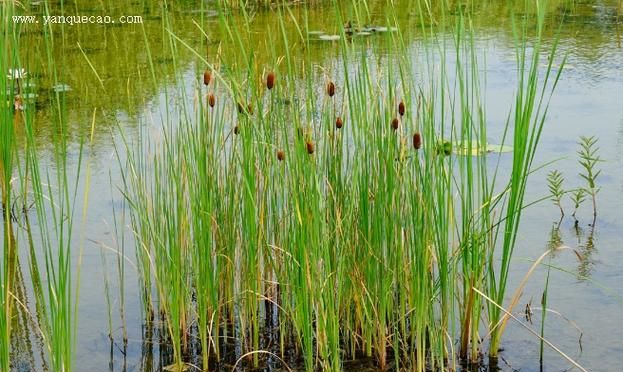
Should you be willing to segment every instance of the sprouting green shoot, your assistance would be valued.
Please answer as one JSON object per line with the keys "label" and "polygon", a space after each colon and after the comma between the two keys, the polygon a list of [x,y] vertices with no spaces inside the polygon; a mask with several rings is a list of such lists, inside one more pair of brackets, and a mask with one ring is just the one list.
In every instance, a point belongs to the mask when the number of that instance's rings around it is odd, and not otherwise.
{"label": "sprouting green shoot", "polygon": [[584,136],[581,136],[579,142],[580,148],[578,152],[577,151],[579,157],[578,161],[583,169],[579,175],[586,181],[586,185],[584,188],[585,192],[591,197],[593,206],[593,215],[595,220],[597,215],[596,196],[600,189],[597,185],[597,179],[601,172],[601,170],[596,168],[597,164],[602,161],[598,154],[599,149],[597,146],[597,138],[593,136],[588,137]]}
{"label": "sprouting green shoot", "polygon": [[576,214],[578,210],[582,203],[586,200],[587,194],[584,188],[578,188],[572,191],[570,197],[572,201],[574,206],[574,210],[572,214],[572,215],[576,221],[577,222]]}
{"label": "sprouting green shoot", "polygon": [[552,170],[554,171],[549,172],[547,178],[548,186],[551,196],[550,200],[560,209],[561,214],[561,218],[565,215],[564,210],[562,204],[562,198],[565,192],[562,185],[563,185],[564,179],[562,173],[557,170]]}

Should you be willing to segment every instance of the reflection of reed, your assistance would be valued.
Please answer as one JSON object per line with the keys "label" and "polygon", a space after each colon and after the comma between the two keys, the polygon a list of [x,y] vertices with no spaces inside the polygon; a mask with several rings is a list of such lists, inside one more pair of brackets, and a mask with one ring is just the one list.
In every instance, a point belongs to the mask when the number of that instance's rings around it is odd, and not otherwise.
{"label": "reflection of reed", "polygon": [[[32,332],[32,319],[27,307],[28,303],[24,279],[18,257],[14,255],[14,281],[12,284],[12,294],[15,296],[11,306],[15,314],[12,318],[11,331],[11,345],[12,359],[18,363],[20,370],[36,371],[34,353],[35,349],[32,342],[34,335],[40,342],[38,348],[43,354],[43,342],[40,334],[36,332]],[[10,232],[11,236],[14,233]]]}
{"label": "reflection of reed", "polygon": [[560,229],[560,221],[552,226],[549,239],[547,243],[547,247],[550,251],[554,252],[560,247],[564,244],[562,239],[562,235]]}
{"label": "reflection of reed", "polygon": [[580,251],[580,261],[577,269],[580,280],[584,280],[590,277],[592,270],[593,266],[592,255],[595,250],[595,241],[594,237],[595,231],[595,225],[591,224],[585,239],[584,243],[582,245],[582,238],[584,237],[584,233],[583,229],[576,225],[574,229],[575,234],[577,238],[578,244]]}
{"label": "reflection of reed", "polygon": [[[111,336],[110,341],[109,366],[110,371],[115,371],[115,347],[122,355],[123,360],[121,367],[118,369],[123,372],[127,371],[127,343],[123,343],[123,347],[118,346],[115,342]],[[140,371],[150,371],[153,369],[140,369]]]}
{"label": "reflection of reed", "polygon": [[153,358],[154,349],[153,330],[151,322],[148,324],[143,326],[143,337],[141,357],[140,367],[139,371],[150,371],[154,370],[154,356]]}
{"label": "reflection of reed", "polygon": [[4,224],[3,245],[4,263],[4,271],[5,279],[2,283],[6,287],[2,294],[5,297],[3,303],[5,308],[3,309],[6,315],[7,322],[8,334],[12,335],[12,322],[8,322],[8,319],[13,319],[13,309],[15,304],[11,294],[15,293],[15,278],[17,259],[16,240],[14,234],[11,216],[10,213],[8,192],[11,191],[6,189],[6,184],[4,180],[5,175],[4,168],[0,169],[2,176],[1,180],[3,187],[2,195],[3,209],[2,209]]}

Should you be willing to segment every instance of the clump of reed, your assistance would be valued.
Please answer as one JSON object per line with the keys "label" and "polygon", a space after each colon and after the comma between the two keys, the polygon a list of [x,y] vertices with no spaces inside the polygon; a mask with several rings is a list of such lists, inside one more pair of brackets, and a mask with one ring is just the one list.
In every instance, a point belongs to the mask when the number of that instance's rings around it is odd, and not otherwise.
{"label": "clump of reed", "polygon": [[[491,165],[501,154],[487,155],[487,110],[480,98],[485,79],[480,76],[469,23],[460,17],[455,26],[454,44],[424,51],[427,63],[444,65],[439,75],[431,69],[417,75],[409,63],[384,67],[383,74],[353,45],[341,40],[345,68],[319,73],[312,70],[313,63],[293,64],[286,48],[279,79],[256,64],[250,47],[245,48],[240,35],[245,26],[233,28],[225,13],[219,19],[233,43],[239,44],[243,62],[204,60],[220,87],[218,105],[207,103],[214,114],[206,115],[205,99],[197,99],[198,108],[182,110],[180,123],[165,123],[161,151],[146,159],[142,148],[129,158],[125,194],[131,207],[141,281],[145,286],[145,307],[162,313],[173,347],[177,369],[184,369],[190,324],[198,324],[204,370],[208,368],[210,358],[220,360],[223,340],[235,337],[240,347],[238,355],[247,365],[259,367],[261,352],[282,357],[293,347],[303,358],[306,370],[341,370],[342,360],[360,355],[375,357],[382,370],[392,365],[418,371],[455,369],[458,359],[477,361],[484,351],[496,358],[507,319],[497,306],[504,306],[507,281],[533,158],[546,117],[546,103],[558,80],[548,65],[544,79],[540,77],[541,31],[543,18],[539,18],[536,43],[528,45],[527,29],[517,30],[518,86],[514,110],[505,125],[504,139],[513,144],[512,174],[504,180]],[[405,50],[399,33],[385,37],[396,50]],[[408,111],[403,100],[396,105],[394,86],[407,101],[418,103]],[[214,65],[238,66],[224,77]],[[487,350],[481,342],[483,328],[492,336]],[[477,154],[458,154],[461,148],[478,148]],[[283,45],[294,43],[283,33]],[[171,34],[171,44],[183,43]],[[270,344],[261,335],[264,331],[270,335]],[[278,11],[282,27],[286,17]],[[449,61],[449,48],[457,55]],[[301,85],[295,77],[306,76]]]}
{"label": "clump of reed", "polygon": [[[10,370],[16,366],[9,358],[11,339],[25,336],[25,329],[10,329],[17,313],[27,316],[30,324],[20,326],[31,327],[42,346],[41,364],[54,371],[73,371],[75,358],[78,299],[80,280],[80,263],[82,242],[76,239],[76,220],[80,217],[84,223],[88,202],[90,167],[86,167],[86,176],[82,174],[86,147],[93,136],[81,136],[74,152],[78,158],[70,164],[67,106],[61,92],[56,92],[50,96],[52,118],[47,118],[58,137],[53,139],[51,148],[45,153],[36,135],[37,127],[35,105],[25,102],[19,105],[3,105],[8,99],[11,103],[19,92],[21,84],[28,87],[30,75],[21,72],[27,70],[21,52],[26,41],[10,19],[16,11],[14,2],[2,2],[0,6],[3,50],[0,55],[0,178],[3,207],[3,228],[2,262],[0,266],[0,286],[2,290],[0,325],[0,370]],[[42,75],[51,77],[52,85],[58,85],[60,75],[59,62],[53,59],[51,29],[44,28],[42,58],[45,63]],[[23,296],[25,283],[16,284],[18,258],[17,247],[27,253],[31,281],[26,288],[33,293],[34,309],[30,308]],[[5,73],[11,69],[20,71],[17,84],[6,77]],[[82,204],[83,210],[77,210],[78,201]],[[94,127],[94,121],[91,125],[91,134]],[[19,229],[12,226],[15,221]],[[81,181],[86,184],[82,190]]]}

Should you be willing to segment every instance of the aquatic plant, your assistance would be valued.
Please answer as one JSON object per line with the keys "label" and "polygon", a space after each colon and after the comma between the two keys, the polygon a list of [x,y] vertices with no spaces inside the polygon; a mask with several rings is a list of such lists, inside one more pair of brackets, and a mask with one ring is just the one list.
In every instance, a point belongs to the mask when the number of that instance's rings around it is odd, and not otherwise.
{"label": "aquatic plant", "polygon": [[579,158],[578,161],[583,170],[579,175],[586,181],[586,186],[583,188],[586,194],[591,197],[592,202],[594,219],[596,219],[597,211],[596,197],[600,189],[597,185],[597,179],[601,172],[601,170],[596,169],[597,164],[602,161],[598,154],[599,149],[597,146],[596,148],[597,140],[594,136],[586,137],[588,136],[581,136],[578,145],[579,143],[580,148],[577,153]]}
{"label": "aquatic plant", "polygon": [[273,72],[269,72],[266,79],[266,87],[268,90],[272,90],[275,84],[275,80],[276,78],[274,73]]}
{"label": "aquatic plant", "polygon": [[[272,67],[280,64],[279,83],[256,60],[252,47],[244,43],[251,17],[243,11],[243,21],[233,27],[229,13],[219,13],[219,23],[232,44],[238,46],[236,56],[221,55],[207,59],[170,30],[171,56],[180,46],[192,51],[214,74],[220,101],[208,115],[201,115],[206,99],[197,99],[197,110],[180,105],[176,122],[166,118],[157,153],[145,152],[146,137],[125,145],[129,154],[124,190],[130,209],[146,309],[158,308],[174,353],[174,368],[184,369],[191,324],[197,324],[203,368],[207,370],[210,357],[221,361],[225,340],[236,338],[240,352],[236,365],[259,366],[261,353],[282,357],[294,348],[307,369],[341,370],[343,359],[358,356],[374,357],[382,370],[394,366],[417,371],[454,369],[459,358],[477,362],[484,351],[496,358],[508,317],[504,310],[507,281],[524,203],[526,185],[547,112],[547,104],[560,76],[540,67],[542,15],[538,19],[537,38],[527,38],[529,21],[516,27],[517,87],[511,114],[504,124],[502,142],[513,142],[512,171],[504,178],[489,158],[507,156],[500,150],[489,154],[484,84],[468,16],[458,15],[451,25],[454,38],[446,44],[435,38],[436,22],[421,21],[422,34],[433,39],[421,53],[427,63],[414,67],[400,31],[385,33],[386,43],[398,51],[398,63],[379,66],[355,45],[341,38],[336,44],[342,51],[342,63],[316,72],[307,47],[304,61],[296,61],[289,53],[294,42],[308,45],[304,22],[296,25],[300,31],[292,40],[284,30],[289,8],[276,8],[280,32],[270,32],[269,45],[284,45],[284,50],[272,50]],[[349,17],[334,3],[337,25],[344,25]],[[417,103],[412,114],[396,97]],[[492,336],[488,348],[481,342],[483,328]],[[387,21],[393,27],[392,8],[388,7]],[[462,148],[477,149],[471,154],[456,153]],[[230,66],[224,75],[216,65]],[[364,12],[364,4],[352,8]],[[548,55],[555,56],[555,44]],[[199,88],[193,94],[203,97]]]}
{"label": "aquatic plant", "polygon": [[[14,160],[14,127],[12,123],[11,106],[7,103],[13,101],[15,93],[13,89],[9,89],[11,82],[5,73],[12,64],[8,54],[3,51],[0,55],[0,189],[2,221],[2,244],[2,256],[0,260],[0,370],[9,370],[11,364],[10,357],[10,340],[11,332],[13,300],[11,296],[13,285],[13,276],[16,251],[15,242],[12,238],[11,207],[13,198],[11,180],[13,176]],[[0,20],[2,33],[0,37],[4,48],[11,48],[13,34],[10,28],[11,24],[9,20],[12,13],[12,5],[2,3],[0,7],[2,7],[2,15],[6,14],[6,19]]]}
{"label": "aquatic plant", "polygon": [[577,224],[578,221],[576,215],[577,212],[582,203],[586,200],[587,195],[585,189],[583,188],[577,188],[573,190],[572,189],[570,196],[572,203],[573,201],[574,209],[574,210],[572,214]]}
{"label": "aquatic plant", "polygon": [[335,91],[336,89],[335,84],[331,81],[330,80],[327,84],[326,90],[327,94],[329,97],[333,97],[335,95]]}
{"label": "aquatic plant", "polygon": [[564,179],[561,173],[557,170],[553,170],[548,173],[547,178],[548,187],[549,189],[551,198],[550,199],[559,209],[561,213],[561,219],[565,214],[562,205],[562,198],[565,192],[562,187]]}

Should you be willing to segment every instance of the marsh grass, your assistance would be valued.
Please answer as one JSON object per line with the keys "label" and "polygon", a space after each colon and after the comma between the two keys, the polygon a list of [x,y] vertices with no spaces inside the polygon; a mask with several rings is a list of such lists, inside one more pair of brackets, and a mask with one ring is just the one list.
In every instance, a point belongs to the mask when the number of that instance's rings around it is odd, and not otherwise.
{"label": "marsh grass", "polygon": [[[79,147],[72,155],[68,143],[67,108],[63,93],[57,92],[51,99],[53,124],[58,136],[53,142],[50,164],[46,158],[35,134],[35,105],[29,102],[22,105],[11,104],[17,100],[22,88],[30,84],[29,66],[21,58],[24,40],[18,26],[14,25],[11,18],[16,6],[11,2],[0,3],[2,12],[3,48],[0,66],[2,77],[0,81],[2,90],[0,158],[4,227],[2,277],[2,320],[0,326],[2,333],[0,369],[10,371],[11,362],[5,357],[19,350],[9,350],[10,342],[5,342],[12,333],[10,327],[15,307],[19,307],[17,314],[28,319],[20,325],[34,331],[45,346],[42,364],[56,371],[70,371],[74,369],[73,363],[77,323],[77,312],[81,251],[75,251],[81,244],[75,236],[74,224],[79,213],[76,209],[77,201],[81,197],[83,223],[88,201],[90,167],[87,167],[86,178],[81,175],[85,145],[93,138],[85,137],[79,141]],[[24,298],[25,284],[16,285],[15,280],[18,253],[17,248],[24,248],[27,253],[30,271],[28,288],[34,295],[35,308],[31,309]],[[57,85],[59,81],[58,63],[52,57],[53,40],[50,29],[44,29],[45,50],[41,51],[49,70],[43,72]],[[7,71],[23,71],[17,79],[4,76]],[[69,156],[76,154],[75,168],[68,165]],[[82,196],[77,192],[82,181],[85,192]],[[27,332],[23,329],[16,329],[14,335]],[[30,223],[34,214],[37,223]],[[16,237],[24,237],[19,243]]]}
{"label": "marsh grass", "polygon": [[[548,102],[560,75],[551,68],[557,45],[544,52],[541,43],[544,9],[538,9],[534,31],[528,22],[515,24],[517,87],[500,142],[513,144],[512,170],[507,177],[497,168],[503,153],[487,155],[486,79],[482,75],[469,15],[443,18],[441,28],[450,27],[452,38],[439,38],[434,23],[421,20],[421,28],[430,45],[422,51],[423,67],[411,64],[413,50],[405,44],[400,31],[383,36],[389,50],[396,50],[397,63],[373,60],[347,39],[341,25],[340,62],[330,68],[315,70],[308,51],[300,62],[290,56],[290,45],[309,44],[304,19],[299,21],[294,39],[285,32],[285,22],[296,19],[288,7],[277,7],[278,30],[267,30],[267,47],[274,57],[271,66],[260,66],[246,38],[252,18],[242,10],[243,22],[234,27],[229,13],[220,13],[219,23],[228,44],[238,47],[236,56],[218,52],[204,56],[175,34],[164,17],[163,23],[173,60],[179,48],[189,49],[197,56],[196,81],[180,94],[180,103],[164,115],[159,140],[153,145],[145,132],[134,142],[122,141],[129,158],[119,160],[125,168],[124,191],[130,210],[147,324],[158,311],[163,319],[174,353],[174,368],[183,369],[188,359],[190,325],[197,324],[203,369],[224,358],[221,349],[228,338],[235,338],[243,365],[259,367],[260,355],[273,353],[281,360],[292,347],[303,357],[305,369],[341,370],[345,358],[374,357],[382,370],[394,367],[421,371],[455,369],[459,358],[476,364],[486,350],[480,340],[489,336],[488,354],[496,358],[508,318],[504,308],[507,282],[523,208],[526,186],[547,113]],[[355,5],[346,13],[334,2],[337,24],[365,18],[365,5]],[[385,23],[396,26],[394,9],[388,4]],[[543,71],[539,66],[543,53],[548,52],[550,64]],[[475,154],[456,155],[460,148],[476,148]],[[210,84],[205,84],[204,69],[211,71]],[[275,37],[285,50],[274,50]],[[178,85],[187,86],[179,71]]]}
{"label": "marsh grass", "polygon": [[6,47],[6,52],[0,54],[0,69],[2,73],[0,77],[0,130],[0,173],[3,231],[2,263],[0,267],[0,287],[2,291],[2,298],[1,302],[2,314],[0,321],[1,340],[0,345],[0,369],[8,368],[10,362],[11,326],[15,309],[14,293],[17,287],[15,281],[17,267],[17,242],[15,238],[14,220],[15,220],[14,208],[18,199],[20,183],[14,182],[16,166],[16,121],[14,101],[19,94],[18,85],[12,71],[15,71],[15,54],[10,52],[14,43],[15,31],[9,21],[14,11],[14,7],[8,3],[0,8],[2,16],[2,42]]}

